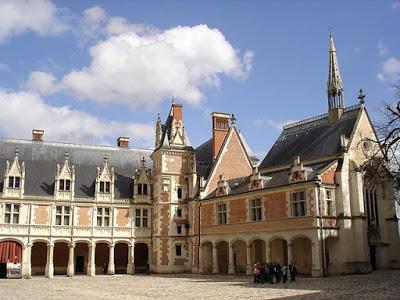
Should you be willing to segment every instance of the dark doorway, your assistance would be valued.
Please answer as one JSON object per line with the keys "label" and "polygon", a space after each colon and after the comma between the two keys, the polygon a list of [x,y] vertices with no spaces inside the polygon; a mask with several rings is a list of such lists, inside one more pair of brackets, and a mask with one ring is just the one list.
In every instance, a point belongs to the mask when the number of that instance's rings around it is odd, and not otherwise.
{"label": "dark doorway", "polygon": [[135,243],[134,254],[135,273],[144,273],[148,272],[148,248],[147,244],[141,243],[137,243],[136,245]]}
{"label": "dark doorway", "polygon": [[6,278],[7,272],[7,264],[5,263],[0,263],[0,278]]}
{"label": "dark doorway", "polygon": [[375,271],[377,269],[376,252],[376,246],[372,246],[368,247],[370,248],[370,261],[372,270]]}
{"label": "dark doorway", "polygon": [[83,256],[77,256],[76,259],[75,272],[78,273],[84,273],[84,267],[85,257]]}

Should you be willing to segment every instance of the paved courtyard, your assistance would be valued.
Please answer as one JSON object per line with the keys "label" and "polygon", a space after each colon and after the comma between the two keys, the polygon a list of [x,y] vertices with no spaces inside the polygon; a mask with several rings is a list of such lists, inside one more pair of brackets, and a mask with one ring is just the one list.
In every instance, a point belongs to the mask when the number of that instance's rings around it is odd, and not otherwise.
{"label": "paved courtyard", "polygon": [[149,299],[153,298],[164,299],[270,299],[289,297],[307,299],[352,299],[356,298],[371,299],[400,299],[400,271],[381,271],[366,275],[358,275],[331,277],[323,279],[307,278],[301,278],[295,283],[280,284],[252,285],[250,277],[214,276],[192,275],[188,274],[180,275],[139,275],[131,276],[125,275],[89,277],[83,276],[77,276],[73,278],[61,277],[50,279],[38,277],[27,280],[0,280],[0,299],[98,299]]}

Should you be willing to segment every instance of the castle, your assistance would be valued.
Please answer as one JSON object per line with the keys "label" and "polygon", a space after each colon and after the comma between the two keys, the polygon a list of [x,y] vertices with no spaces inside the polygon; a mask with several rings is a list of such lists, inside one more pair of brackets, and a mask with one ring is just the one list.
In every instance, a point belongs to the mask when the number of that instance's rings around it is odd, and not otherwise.
{"label": "castle", "polygon": [[253,262],[270,261],[296,264],[300,273],[317,276],[363,272],[400,267],[400,242],[392,187],[387,180],[378,180],[362,168],[373,151],[376,134],[365,107],[364,95],[360,93],[359,104],[345,108],[343,89],[335,46],[331,35],[330,40],[327,93],[328,97],[328,113],[284,126],[282,132],[264,159],[258,165],[236,125],[234,115],[212,112],[212,134],[209,140],[194,149],[184,128],[183,106],[174,102],[164,124],[159,115],[155,126],[155,149],[131,149],[127,137],[118,138],[116,147],[71,144],[45,141],[44,130],[33,130],[33,140],[0,139],[0,172],[5,175],[0,180],[0,267],[3,273],[7,263],[21,264],[23,277],[85,274],[89,275],[144,272],[169,273],[185,272],[206,273],[251,274]]}

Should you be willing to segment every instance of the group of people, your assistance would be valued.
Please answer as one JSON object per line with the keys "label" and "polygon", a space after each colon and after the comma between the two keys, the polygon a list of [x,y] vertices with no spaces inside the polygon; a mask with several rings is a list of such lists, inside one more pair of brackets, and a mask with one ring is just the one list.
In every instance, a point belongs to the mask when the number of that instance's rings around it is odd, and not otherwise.
{"label": "group of people", "polygon": [[270,284],[283,282],[284,284],[288,280],[288,276],[290,276],[290,282],[296,281],[297,269],[296,264],[292,263],[287,266],[284,263],[282,267],[279,263],[262,263],[256,262],[253,267],[254,277],[253,283],[258,284],[270,283]]}

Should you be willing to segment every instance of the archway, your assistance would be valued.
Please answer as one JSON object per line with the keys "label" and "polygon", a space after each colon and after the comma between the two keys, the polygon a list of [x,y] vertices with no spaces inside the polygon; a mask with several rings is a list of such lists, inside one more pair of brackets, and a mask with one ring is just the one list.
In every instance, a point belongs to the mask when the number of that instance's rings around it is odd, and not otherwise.
{"label": "archway", "polygon": [[265,253],[266,245],[265,241],[259,239],[255,239],[250,245],[251,257],[251,263],[260,262],[266,262],[267,260],[265,256]]}
{"label": "archway", "polygon": [[288,263],[287,250],[287,244],[286,240],[278,238],[273,240],[270,243],[270,252],[271,262],[273,262],[281,264],[286,264]]}
{"label": "archway", "polygon": [[109,254],[109,245],[106,243],[98,243],[96,244],[95,253],[95,274],[98,275],[104,274],[105,276],[108,272]]}
{"label": "archway", "polygon": [[128,244],[124,243],[117,243],[115,246],[114,260],[115,262],[115,273],[118,274],[127,274],[128,254]]}
{"label": "archway", "polygon": [[10,240],[11,241],[4,241],[0,242],[0,278],[6,278],[7,276],[7,263],[12,263],[21,264],[22,262],[22,245],[18,242]]}
{"label": "archway", "polygon": [[135,273],[144,273],[148,272],[148,245],[144,243],[137,243],[135,244],[134,253],[134,259]]}
{"label": "archway", "polygon": [[34,242],[31,249],[31,272],[32,276],[42,275],[44,276],[45,275],[45,271],[47,260],[47,244],[44,242]]}
{"label": "archway", "polygon": [[245,242],[241,240],[237,240],[239,241],[235,241],[232,245],[233,250],[234,266],[236,274],[245,274],[246,272],[246,265],[247,255],[246,250],[247,252],[247,247],[246,242]]}
{"label": "archway", "polygon": [[312,244],[310,239],[305,237],[301,237],[294,239],[292,243],[292,249],[293,263],[295,263],[296,264],[298,273],[309,275],[311,275],[312,265]]}
{"label": "archway", "polygon": [[325,240],[325,259],[326,269],[327,275],[338,274],[341,272],[337,269],[338,265],[338,261],[340,258],[338,257],[338,253],[340,253],[339,248],[338,250],[339,245],[337,237],[327,237]]}
{"label": "archway", "polygon": [[217,244],[217,257],[218,267],[219,273],[228,273],[229,257],[229,245],[226,241],[222,241]]}
{"label": "archway", "polygon": [[213,255],[213,244],[210,242],[204,242],[206,243],[202,244],[202,273],[212,273]]}
{"label": "archway", "polygon": [[56,242],[54,245],[54,255],[53,259],[54,269],[54,275],[67,275],[67,271],[69,256],[69,246],[67,242]]}
{"label": "archway", "polygon": [[87,243],[83,242],[81,243],[76,243],[74,251],[75,265],[75,274],[87,274],[88,259],[89,253],[89,247]]}

